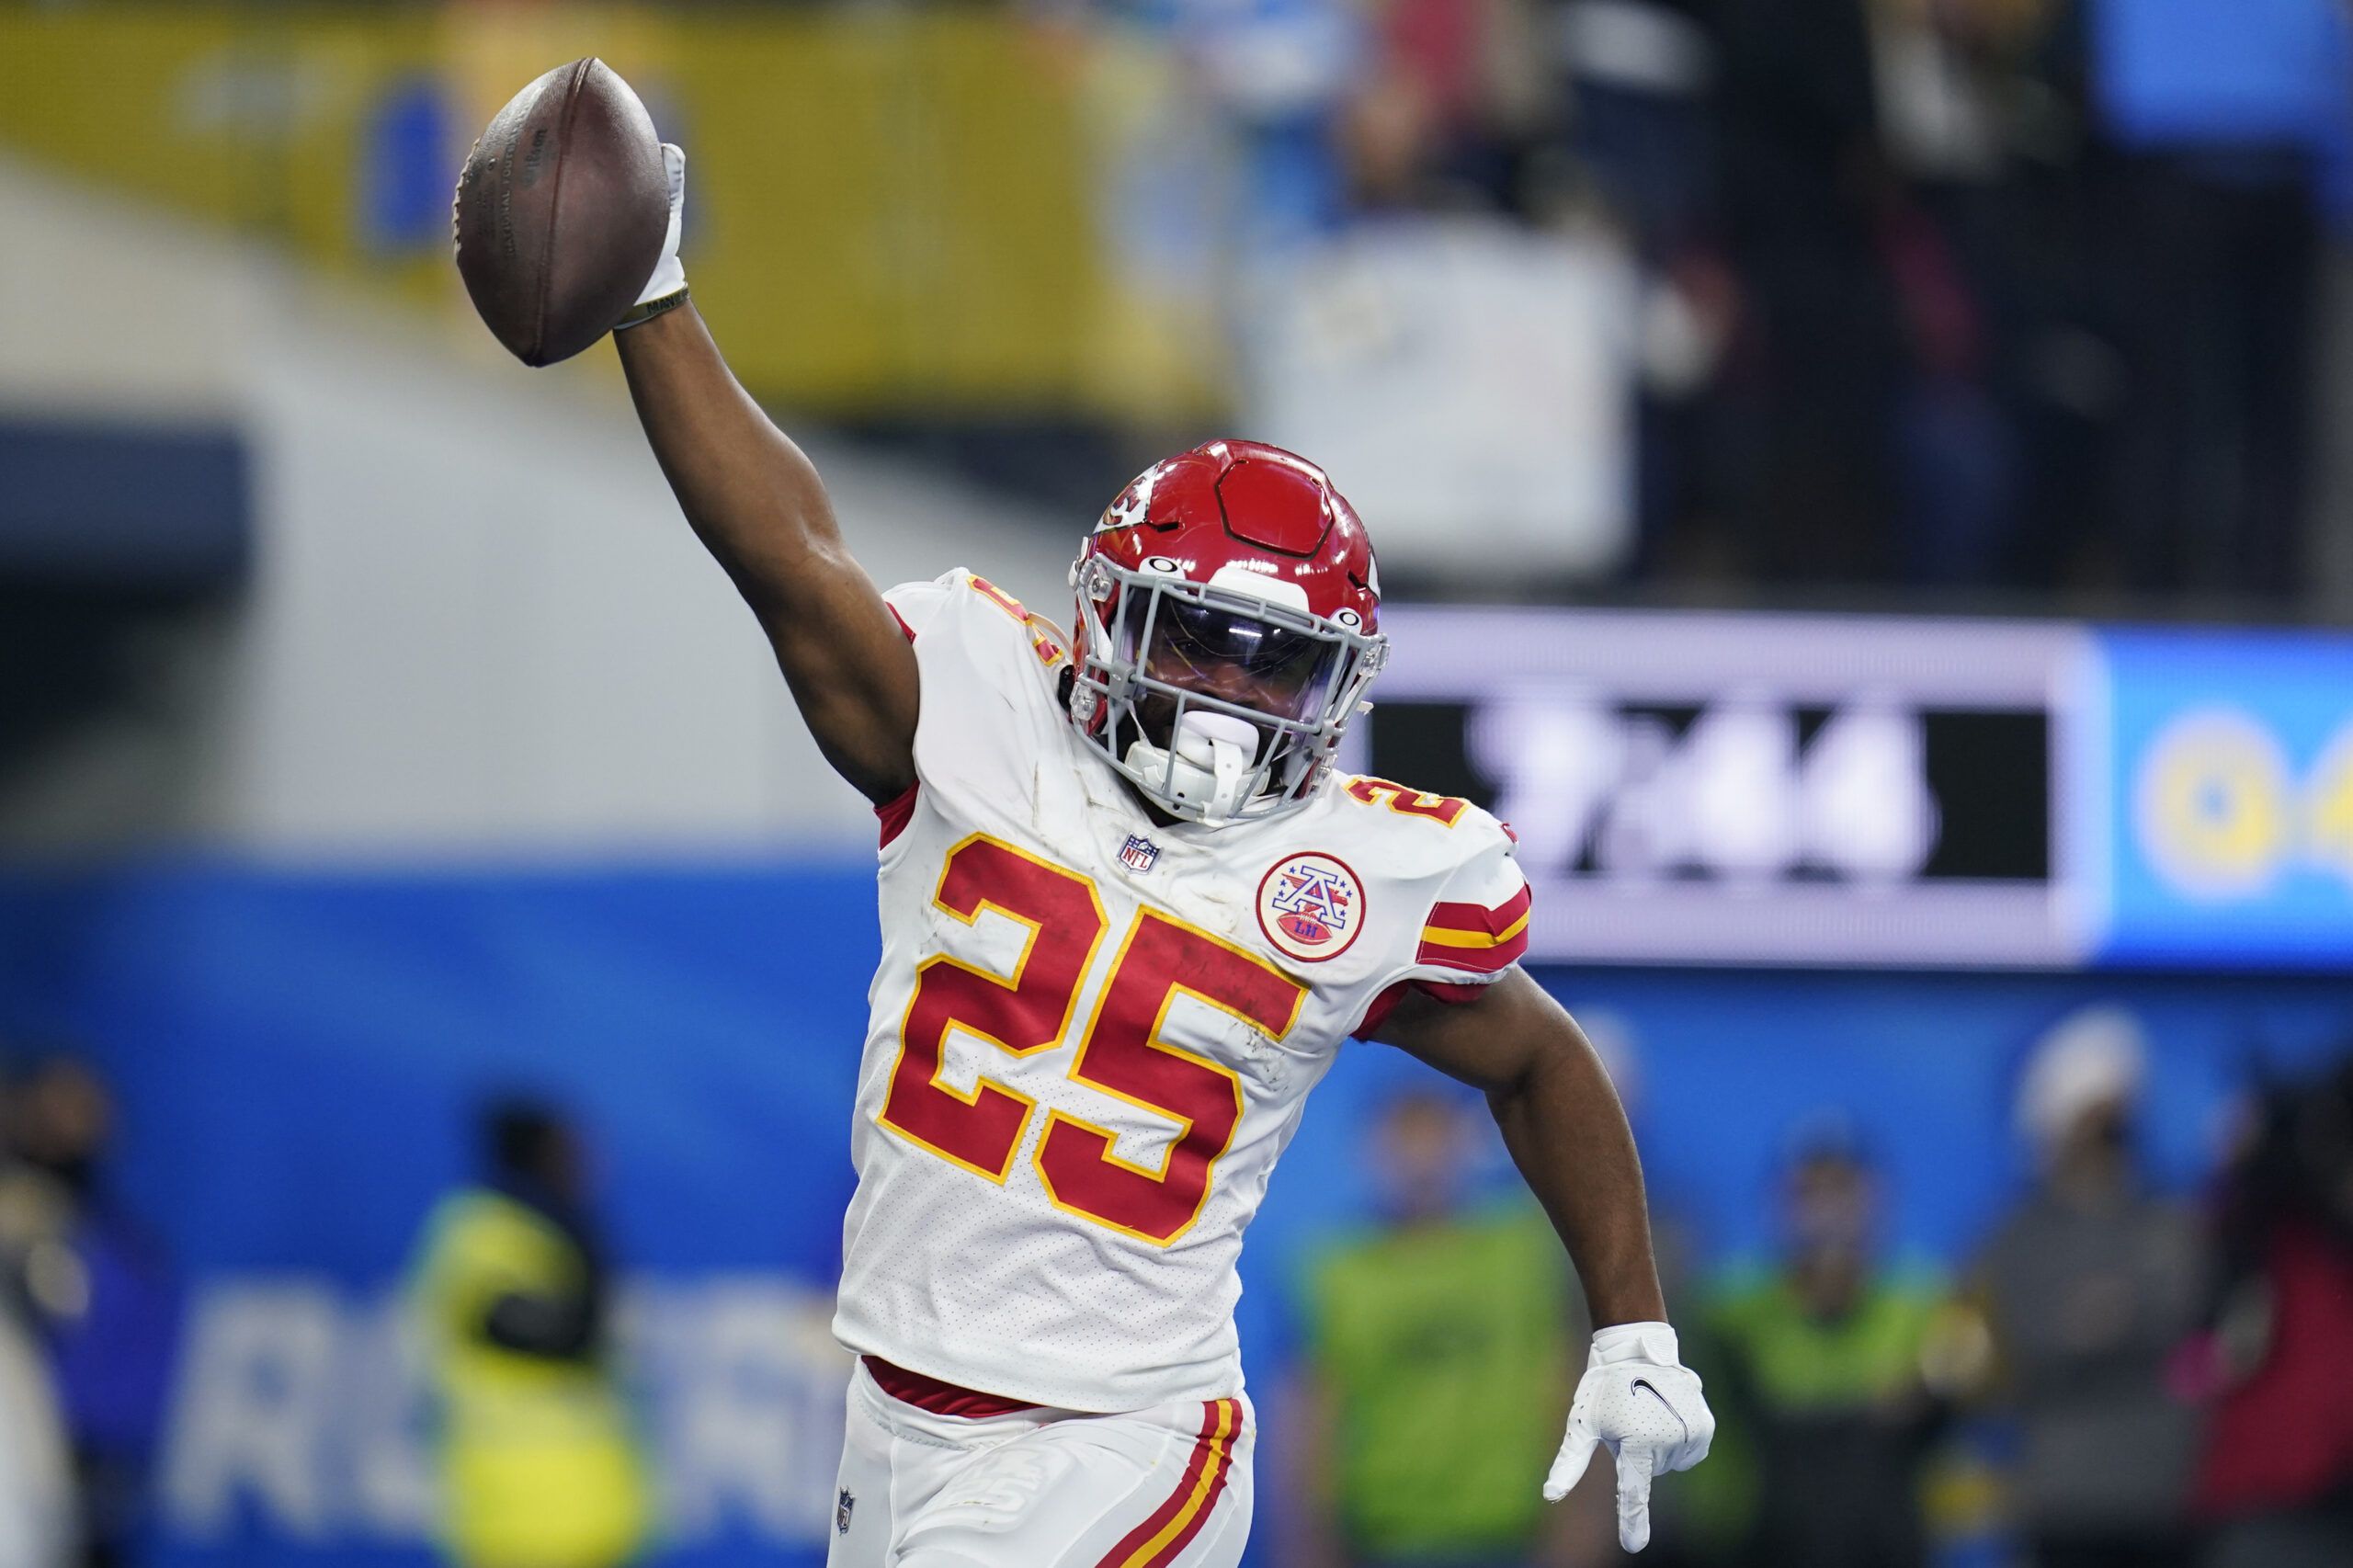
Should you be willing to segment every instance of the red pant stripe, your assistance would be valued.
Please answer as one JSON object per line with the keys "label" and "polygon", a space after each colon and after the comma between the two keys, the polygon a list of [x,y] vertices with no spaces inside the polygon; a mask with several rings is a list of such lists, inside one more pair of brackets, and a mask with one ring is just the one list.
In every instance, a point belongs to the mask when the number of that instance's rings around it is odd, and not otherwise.
{"label": "red pant stripe", "polygon": [[1203,1424],[1181,1479],[1171,1495],[1101,1559],[1097,1568],[1166,1568],[1201,1530],[1224,1486],[1230,1465],[1232,1446],[1238,1438],[1242,1411],[1236,1400],[1217,1400],[1205,1404]]}

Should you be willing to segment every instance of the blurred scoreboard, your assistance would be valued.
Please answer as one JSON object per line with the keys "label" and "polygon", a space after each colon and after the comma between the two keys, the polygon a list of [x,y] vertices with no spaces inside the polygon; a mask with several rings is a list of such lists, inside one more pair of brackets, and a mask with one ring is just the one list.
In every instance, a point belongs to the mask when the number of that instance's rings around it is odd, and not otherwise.
{"label": "blurred scoreboard", "polygon": [[1400,606],[1384,618],[1394,649],[1372,716],[1351,739],[1350,767],[1427,790],[1466,796],[1513,823],[1538,900],[1530,957],[1553,961],[2067,968],[2098,964],[2353,968],[2353,640],[2125,631],[2043,623]]}

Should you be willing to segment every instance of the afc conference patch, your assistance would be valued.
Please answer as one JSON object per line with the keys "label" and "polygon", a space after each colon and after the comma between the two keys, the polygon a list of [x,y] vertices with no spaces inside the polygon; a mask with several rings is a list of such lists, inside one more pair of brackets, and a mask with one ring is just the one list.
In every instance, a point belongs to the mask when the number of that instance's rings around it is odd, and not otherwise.
{"label": "afc conference patch", "polygon": [[1323,961],[1346,951],[1361,928],[1365,913],[1362,887],[1355,873],[1335,857],[1319,853],[1294,855],[1276,863],[1260,881],[1256,900],[1257,917],[1264,936],[1282,953],[1302,961]]}
{"label": "afc conference patch", "polygon": [[1153,869],[1161,853],[1160,847],[1141,835],[1130,835],[1119,853],[1119,858],[1123,866],[1135,872],[1143,873]]}

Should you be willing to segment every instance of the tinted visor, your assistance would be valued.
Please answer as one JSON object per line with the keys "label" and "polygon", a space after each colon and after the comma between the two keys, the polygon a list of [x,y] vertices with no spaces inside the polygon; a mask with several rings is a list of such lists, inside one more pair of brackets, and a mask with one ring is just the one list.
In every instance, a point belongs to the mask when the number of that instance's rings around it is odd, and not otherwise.
{"label": "tinted visor", "polygon": [[1161,595],[1153,624],[1152,645],[1141,661],[1144,676],[1285,719],[1306,720],[1320,713],[1341,648],[1334,640],[1269,623],[1248,614]]}

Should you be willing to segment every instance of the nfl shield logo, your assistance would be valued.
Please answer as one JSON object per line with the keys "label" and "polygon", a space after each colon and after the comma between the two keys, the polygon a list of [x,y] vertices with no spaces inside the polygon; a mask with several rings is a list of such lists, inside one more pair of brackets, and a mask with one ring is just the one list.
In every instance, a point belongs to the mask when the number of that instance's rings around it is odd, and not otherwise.
{"label": "nfl shield logo", "polygon": [[1120,861],[1129,869],[1139,873],[1148,872],[1154,868],[1161,851],[1158,846],[1141,835],[1131,835],[1119,853]]}
{"label": "nfl shield logo", "polygon": [[847,1488],[838,1491],[835,1519],[836,1533],[846,1535],[850,1526],[856,1500],[853,1494]]}

